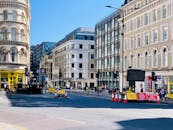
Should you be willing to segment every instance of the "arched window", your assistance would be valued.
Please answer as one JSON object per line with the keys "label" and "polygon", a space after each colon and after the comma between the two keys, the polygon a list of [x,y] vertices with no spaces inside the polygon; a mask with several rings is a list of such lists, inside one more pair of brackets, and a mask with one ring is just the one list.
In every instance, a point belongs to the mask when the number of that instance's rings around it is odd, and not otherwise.
{"label": "arched window", "polygon": [[22,28],[20,31],[20,40],[23,41],[24,41],[25,33],[24,35],[24,30]]}
{"label": "arched window", "polygon": [[15,62],[15,48],[11,48],[11,58],[12,62]]}
{"label": "arched window", "polygon": [[2,47],[0,50],[0,58],[1,56],[0,60],[3,62],[5,62],[7,60],[6,53],[6,49]]}
{"label": "arched window", "polygon": [[145,64],[144,68],[148,68],[148,52],[146,52],[145,54],[144,63],[145,63],[144,66]]}
{"label": "arched window", "polygon": [[3,40],[7,40],[7,29],[6,28],[2,28],[2,36]]}
{"label": "arched window", "polygon": [[153,55],[153,67],[157,67],[157,61],[158,63],[157,56],[157,52],[158,51],[154,50]]}
{"label": "arched window", "polygon": [[140,54],[138,54],[137,57],[137,67],[139,70],[140,66]]}
{"label": "arched window", "polygon": [[167,49],[165,48],[163,49],[162,58],[162,64],[164,67],[168,65],[168,64],[167,61],[168,63],[168,58]]}
{"label": "arched window", "polygon": [[12,28],[11,33],[11,40],[13,41],[17,41],[17,32],[16,28]]}

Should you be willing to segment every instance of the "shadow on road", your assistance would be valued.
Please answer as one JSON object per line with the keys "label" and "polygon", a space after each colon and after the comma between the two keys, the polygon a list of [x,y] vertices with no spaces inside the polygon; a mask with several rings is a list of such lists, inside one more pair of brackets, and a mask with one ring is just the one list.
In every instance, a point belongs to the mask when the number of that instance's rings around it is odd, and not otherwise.
{"label": "shadow on road", "polygon": [[122,129],[119,130],[172,130],[173,118],[148,118],[146,119],[137,119],[133,120],[121,121],[117,123],[122,126]]}
{"label": "shadow on road", "polygon": [[120,102],[122,103],[112,102],[111,100],[107,99],[92,97],[87,96],[83,96],[71,94],[68,95],[68,98],[54,98],[54,96],[50,94],[44,95],[32,95],[14,94],[6,94],[6,95],[10,101],[10,102],[12,106],[21,107],[65,107],[84,108],[101,108],[124,109],[134,108],[143,109],[172,109],[173,107],[173,105],[164,104],[148,103],[126,103]]}

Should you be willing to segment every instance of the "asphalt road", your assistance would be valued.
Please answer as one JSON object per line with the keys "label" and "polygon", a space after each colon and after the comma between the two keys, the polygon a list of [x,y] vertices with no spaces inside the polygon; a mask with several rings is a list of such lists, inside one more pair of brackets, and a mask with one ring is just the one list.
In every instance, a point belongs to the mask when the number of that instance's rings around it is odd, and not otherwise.
{"label": "asphalt road", "polygon": [[[172,130],[173,124],[173,105],[167,104],[145,103],[137,103],[133,102],[129,103],[117,103],[110,101],[112,100],[92,96],[77,94],[79,93],[69,93],[67,98],[54,98],[54,96],[50,94],[40,95],[19,95],[21,94],[13,95],[6,95],[2,92],[0,92],[0,130],[18,130],[20,127],[20,130],[98,130],[160,130]],[[13,129],[9,128],[13,126]]]}

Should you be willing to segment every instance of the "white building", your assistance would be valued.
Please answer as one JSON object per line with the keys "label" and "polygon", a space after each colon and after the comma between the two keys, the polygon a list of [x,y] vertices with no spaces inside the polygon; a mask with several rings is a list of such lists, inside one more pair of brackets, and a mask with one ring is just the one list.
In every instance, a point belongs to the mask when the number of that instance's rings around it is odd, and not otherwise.
{"label": "white building", "polygon": [[53,79],[57,86],[59,83],[59,85],[68,87],[83,88],[87,86],[94,88],[96,83],[95,78],[95,65],[94,63],[95,53],[94,49],[95,45],[94,39],[95,35],[94,29],[86,28],[78,28],[69,34],[63,39],[57,43],[57,45],[53,50]]}

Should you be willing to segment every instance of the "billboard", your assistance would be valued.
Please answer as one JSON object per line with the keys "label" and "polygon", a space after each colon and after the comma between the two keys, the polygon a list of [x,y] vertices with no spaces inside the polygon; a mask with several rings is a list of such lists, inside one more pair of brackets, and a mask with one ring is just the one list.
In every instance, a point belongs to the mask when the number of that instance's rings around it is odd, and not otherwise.
{"label": "billboard", "polygon": [[128,69],[127,72],[127,81],[144,81],[145,79],[145,71],[137,69]]}

